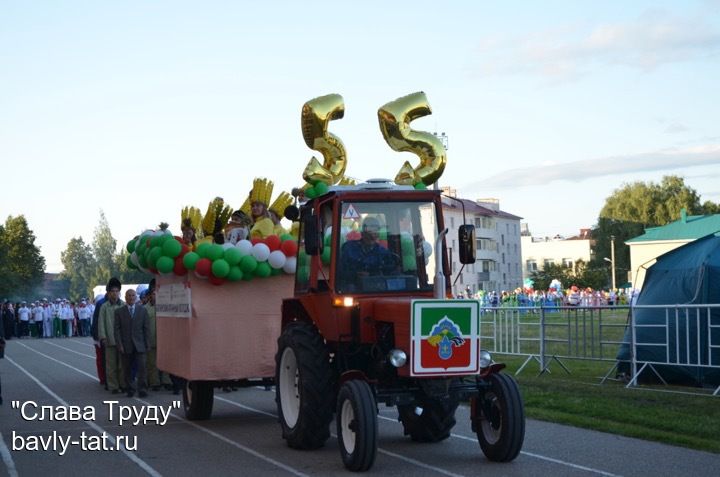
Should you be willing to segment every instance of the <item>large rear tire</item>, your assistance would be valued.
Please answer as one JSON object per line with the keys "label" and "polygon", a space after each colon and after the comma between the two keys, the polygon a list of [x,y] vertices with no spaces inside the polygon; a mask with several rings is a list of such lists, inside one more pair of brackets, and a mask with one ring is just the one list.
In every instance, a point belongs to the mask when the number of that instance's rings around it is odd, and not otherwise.
{"label": "large rear tire", "polygon": [[332,419],[334,399],[332,373],[329,356],[322,337],[313,325],[301,322],[294,322],[287,326],[278,339],[278,351],[276,355],[276,371],[275,376],[277,409],[282,429],[282,435],[290,447],[300,449],[313,449],[322,447],[330,436],[329,425]]}
{"label": "large rear tire", "polygon": [[365,381],[357,380],[350,380],[343,385],[338,394],[336,424],[341,457],[346,468],[352,471],[367,471],[373,465],[377,452],[377,442],[378,430],[376,402],[371,388]]}
{"label": "large rear tire", "polygon": [[481,449],[489,460],[499,462],[508,462],[517,457],[523,445],[525,430],[525,420],[523,402],[516,381],[510,376],[500,373],[496,373],[489,376],[491,384],[490,388],[477,398],[473,406],[474,412],[474,426]]}
{"label": "large rear tire", "polygon": [[186,418],[190,420],[206,420],[210,418],[212,413],[214,393],[214,387],[211,382],[199,381],[186,381],[183,388],[183,403]]}
{"label": "large rear tire", "polygon": [[[424,397],[415,404],[409,405],[398,406],[399,418],[403,425],[405,435],[409,435],[413,441],[420,442],[439,442],[449,437],[452,429],[456,423],[455,413],[459,403],[457,399],[450,398],[443,400]],[[416,414],[418,407],[422,409],[421,415]]]}

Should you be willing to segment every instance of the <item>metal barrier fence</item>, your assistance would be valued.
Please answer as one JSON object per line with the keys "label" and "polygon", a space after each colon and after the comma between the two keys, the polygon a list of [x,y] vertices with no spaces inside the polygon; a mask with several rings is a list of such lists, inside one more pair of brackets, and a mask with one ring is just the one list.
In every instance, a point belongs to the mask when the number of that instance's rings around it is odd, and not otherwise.
{"label": "metal barrier fence", "polygon": [[[639,376],[647,369],[664,381],[655,366],[693,366],[720,373],[720,305],[658,305],[654,306],[611,306],[589,307],[566,306],[546,307],[511,307],[481,308],[481,346],[492,353],[527,357],[515,374],[520,373],[530,362],[537,361],[541,374],[549,371],[549,364],[554,361],[567,372],[571,373],[562,359],[589,360],[614,363],[601,382],[604,382],[617,367],[618,348],[622,345],[628,346],[629,387],[637,385]],[[645,313],[642,323],[636,323],[637,315]],[[713,394],[720,395],[720,385]],[[625,339],[627,327],[632,330]]]}

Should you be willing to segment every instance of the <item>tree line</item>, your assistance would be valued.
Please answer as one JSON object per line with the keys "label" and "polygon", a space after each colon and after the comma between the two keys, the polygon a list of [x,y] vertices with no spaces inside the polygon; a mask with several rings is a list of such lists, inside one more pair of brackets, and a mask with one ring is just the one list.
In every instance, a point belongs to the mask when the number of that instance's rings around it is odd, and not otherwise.
{"label": "tree line", "polygon": [[22,215],[17,216],[8,216],[4,224],[0,226],[0,299],[18,300],[30,295],[43,284],[45,266],[45,260],[35,242],[35,235],[29,227],[26,218]]}
{"label": "tree line", "polygon": [[603,259],[611,256],[611,243],[614,239],[615,251],[615,267],[618,286],[626,281],[627,272],[631,270],[629,246],[625,245],[625,241],[643,234],[646,228],[661,226],[679,220],[682,208],[686,209],[687,215],[704,215],[720,213],[720,204],[707,200],[703,202],[696,190],[686,185],[683,177],[672,175],[662,177],[661,183],[641,182],[625,183],[606,198],[605,203],[599,214],[598,220],[591,232],[591,238],[594,242],[594,257],[588,264],[582,263],[576,264],[575,270],[557,264],[531,274],[537,289],[546,289],[552,279],[557,277],[564,286],[576,285],[583,288],[590,287],[594,289],[609,288],[611,273],[610,264]]}
{"label": "tree line", "polygon": [[117,251],[117,242],[112,233],[104,213],[101,210],[99,223],[95,229],[92,242],[87,244],[82,237],[75,237],[70,240],[66,248],[61,254],[61,259],[64,269],[60,276],[67,284],[68,293],[71,300],[86,296],[90,298],[93,287],[106,284],[112,276],[118,277],[122,283],[146,283],[153,277],[141,271],[130,269],[127,265],[128,254],[124,247]]}

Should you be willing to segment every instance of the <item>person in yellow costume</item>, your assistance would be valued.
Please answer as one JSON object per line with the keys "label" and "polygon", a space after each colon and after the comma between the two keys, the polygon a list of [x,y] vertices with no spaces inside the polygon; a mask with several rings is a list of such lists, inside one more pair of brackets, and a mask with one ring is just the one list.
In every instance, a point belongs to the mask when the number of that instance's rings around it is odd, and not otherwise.
{"label": "person in yellow costume", "polygon": [[269,208],[269,215],[274,225],[274,234],[278,236],[288,233],[288,232],[281,224],[281,217],[283,217],[286,208],[294,203],[294,200],[291,195],[283,191],[278,196]]}
{"label": "person in yellow costume", "polygon": [[253,183],[253,189],[251,190],[249,199],[251,214],[253,221],[253,225],[250,231],[250,238],[265,238],[274,234],[275,225],[270,218],[268,210],[268,205],[272,196],[273,182],[266,179],[256,178]]}

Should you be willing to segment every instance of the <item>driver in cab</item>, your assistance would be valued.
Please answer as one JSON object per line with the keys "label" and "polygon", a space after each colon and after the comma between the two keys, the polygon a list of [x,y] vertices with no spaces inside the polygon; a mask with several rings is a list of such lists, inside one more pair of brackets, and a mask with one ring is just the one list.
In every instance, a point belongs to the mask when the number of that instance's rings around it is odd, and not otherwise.
{"label": "driver in cab", "polygon": [[399,262],[398,257],[386,248],[378,243],[380,224],[376,218],[368,217],[363,222],[360,239],[346,242],[341,249],[340,271],[342,286],[348,291],[354,291],[362,277],[396,273]]}

